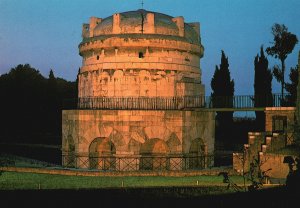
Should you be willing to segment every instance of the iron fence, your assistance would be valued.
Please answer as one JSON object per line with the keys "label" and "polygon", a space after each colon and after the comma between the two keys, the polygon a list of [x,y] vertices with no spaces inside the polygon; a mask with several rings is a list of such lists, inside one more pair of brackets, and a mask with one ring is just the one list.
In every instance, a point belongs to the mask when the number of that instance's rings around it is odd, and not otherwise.
{"label": "iron fence", "polygon": [[62,155],[62,164],[64,167],[96,170],[111,171],[158,171],[191,170],[199,170],[207,168],[210,168],[214,166],[214,155],[192,156],[138,156],[134,157],[104,156],[80,156],[73,154]]}
{"label": "iron fence", "polygon": [[206,96],[205,101],[205,107],[208,108],[233,108],[237,109],[244,108],[248,108],[269,107],[282,107],[284,106],[286,102],[285,101],[286,95],[277,94],[273,94],[269,96],[265,96],[255,95],[256,96],[248,95],[224,96]]}
{"label": "iron fence", "polygon": [[91,109],[134,109],[149,110],[147,109],[154,110],[162,110],[166,109],[169,110],[189,108],[200,108],[204,107],[204,103],[205,99],[203,96],[193,97],[189,97],[184,97],[128,97],[106,97],[84,98],[79,98],[77,106],[84,109],[88,108]]}
{"label": "iron fence", "polygon": [[226,108],[239,109],[248,108],[271,107],[281,107],[286,105],[285,99],[286,95],[276,94],[272,94],[274,95],[266,97],[256,95],[255,97],[250,95],[226,96],[194,96],[172,97],[88,97],[73,99],[64,100],[63,107],[65,109],[88,109],[131,110],[177,110],[199,108]]}

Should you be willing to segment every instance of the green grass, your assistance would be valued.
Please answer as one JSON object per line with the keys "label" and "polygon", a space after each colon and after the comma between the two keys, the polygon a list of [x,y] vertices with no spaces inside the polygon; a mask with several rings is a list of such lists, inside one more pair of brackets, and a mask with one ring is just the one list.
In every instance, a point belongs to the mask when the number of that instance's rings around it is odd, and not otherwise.
{"label": "green grass", "polygon": [[[220,176],[200,176],[178,177],[149,176],[108,177],[82,176],[70,176],[58,175],[44,174],[30,173],[8,172],[4,172],[0,177],[0,190],[32,189],[83,189],[106,188],[115,188],[122,187],[158,187],[191,186],[197,186],[197,180],[198,182],[198,186],[224,186],[223,182],[223,178]],[[231,178],[233,182],[237,184],[242,186],[243,182],[243,178],[240,176],[232,176]]]}

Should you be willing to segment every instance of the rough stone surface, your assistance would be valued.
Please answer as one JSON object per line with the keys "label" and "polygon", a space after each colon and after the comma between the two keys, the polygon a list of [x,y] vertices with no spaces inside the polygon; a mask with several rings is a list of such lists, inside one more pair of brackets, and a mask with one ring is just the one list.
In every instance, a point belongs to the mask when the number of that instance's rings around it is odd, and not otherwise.
{"label": "rough stone surface", "polygon": [[[213,154],[214,148],[214,112],[192,111],[154,111],[132,110],[64,110],[62,119],[63,127],[63,141],[62,145],[63,155],[72,152],[78,155],[89,157],[92,152],[98,155],[107,155],[106,153],[116,156],[131,156],[150,155],[190,154],[194,153],[199,154]],[[78,168],[82,165],[77,164]],[[113,146],[113,150],[109,147]]]}
{"label": "rough stone surface", "polygon": [[[283,107],[279,108],[276,107],[272,108],[266,108],[265,112],[266,116],[266,132],[248,132],[248,144],[244,144],[244,153],[233,153],[233,169],[237,172],[242,173],[243,171],[248,172],[250,168],[250,163],[258,160],[260,165],[261,171],[265,171],[271,169],[267,173],[268,177],[279,178],[286,178],[288,173],[289,169],[287,164],[283,163],[283,160],[286,155],[275,154],[273,153],[289,145],[292,144],[293,140],[294,133],[293,128],[295,120],[295,107]],[[278,131],[275,123],[278,116],[286,121],[278,124],[279,126],[282,125],[286,127],[282,131]],[[245,162],[243,164],[243,157]]]}
{"label": "rough stone surface", "polygon": [[286,157],[287,155],[274,154],[268,153],[264,153],[266,154],[260,154],[260,161],[262,161],[262,165],[261,167],[262,171],[266,171],[266,170],[270,169],[272,170],[268,171],[268,175],[274,178],[286,178],[289,172],[289,169],[287,164],[285,163],[283,163],[285,155]]}
{"label": "rough stone surface", "polygon": [[[164,14],[142,10],[114,14],[106,18],[91,17],[89,24],[83,24],[82,31],[82,41],[79,45],[79,53],[82,57],[82,64],[78,76],[78,97],[80,101],[80,107],[90,110],[64,110],[62,114],[62,147],[63,155],[70,155],[63,158],[63,165],[68,166],[71,160],[71,165],[80,168],[86,168],[130,171],[137,170],[141,167],[148,169],[160,169],[179,170],[184,166],[203,168],[213,163],[196,159],[184,161],[175,157],[166,159],[167,156],[173,155],[183,156],[187,154],[194,156],[200,156],[212,154],[214,150],[214,130],[215,126],[214,113],[203,110],[190,109],[174,110],[157,110],[158,108],[147,106],[153,104],[142,98],[154,98],[159,101],[176,101],[183,98],[193,98],[205,94],[201,78],[200,60],[203,56],[204,48],[201,44],[199,23],[185,23],[183,17],[172,17]],[[135,110],[120,110],[127,108],[119,105],[123,98],[133,106]],[[138,102],[132,98],[139,98],[144,102],[142,107],[133,102]],[[93,103],[96,103],[101,100],[101,106],[94,107]],[[151,156],[156,158],[146,158],[142,156]],[[93,111],[88,108],[98,108]],[[106,108],[102,106],[104,101]],[[117,101],[118,105],[114,105]]]}
{"label": "rough stone surface", "polygon": [[[79,75],[79,98],[90,97],[104,96],[113,97],[156,97],[195,96],[204,95],[204,86],[201,82],[200,58],[203,56],[203,47],[200,40],[200,23],[184,23],[184,17],[179,17],[173,18],[167,15],[141,10],[128,12],[113,15],[107,18],[103,19],[95,17],[91,17],[89,24],[84,24],[82,34],[83,40],[79,47],[80,54],[83,58],[82,65]],[[142,24],[142,14],[145,18]]]}
{"label": "rough stone surface", "polygon": [[286,117],[287,121],[286,123],[287,125],[286,131],[290,131],[289,132],[293,131],[293,126],[295,123],[295,107],[271,107],[265,109],[266,119],[265,127],[265,131],[270,132],[274,131],[273,130],[273,121],[274,117],[279,116],[281,116]]}

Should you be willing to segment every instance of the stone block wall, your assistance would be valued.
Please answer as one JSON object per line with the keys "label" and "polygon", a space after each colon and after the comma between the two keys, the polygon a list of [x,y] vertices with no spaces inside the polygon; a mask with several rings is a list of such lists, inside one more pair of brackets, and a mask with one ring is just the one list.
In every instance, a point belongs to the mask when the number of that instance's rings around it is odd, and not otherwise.
{"label": "stone block wall", "polygon": [[[72,154],[82,157],[81,163],[88,160],[91,154],[118,157],[125,157],[132,156],[139,157],[145,155],[153,155],[162,156],[166,155],[201,154],[203,155],[212,154],[214,150],[214,128],[215,124],[214,117],[214,112],[200,111],[183,111],[133,110],[64,110],[62,117],[63,126],[62,131],[63,138],[62,143],[63,154]],[[82,167],[80,161],[75,166]],[[177,161],[169,161],[173,163]]]}
{"label": "stone block wall", "polygon": [[201,83],[199,74],[187,74],[173,71],[155,70],[148,71],[148,70],[135,69],[133,70],[103,70],[105,71],[98,70],[85,72],[79,75],[79,97],[145,97],[157,97],[155,96],[164,97],[189,96],[197,96],[204,95],[204,85]]}
{"label": "stone block wall", "polygon": [[286,178],[289,172],[288,164],[284,163],[283,163],[285,155],[276,154],[266,153],[261,153],[263,154],[259,154],[259,158],[262,163],[261,170],[263,171],[267,171],[268,169],[272,169],[268,171],[267,174],[268,175],[275,178]]}
{"label": "stone block wall", "polygon": [[[285,134],[266,132],[248,132],[248,144],[244,144],[244,153],[233,153],[233,168],[236,172],[241,173],[243,172],[243,165],[244,167],[244,171],[248,172],[250,167],[250,163],[258,160],[261,166],[261,171],[265,171],[272,167],[272,171],[268,171],[268,176],[273,177],[285,178],[289,167],[285,164],[283,162],[284,155],[276,155],[271,153],[282,148],[286,147],[286,136]],[[243,163],[243,158],[245,162]]]}
{"label": "stone block wall", "polygon": [[[241,173],[243,169],[243,165],[242,158],[245,158],[244,169],[245,171],[249,171],[250,163],[254,161],[254,159],[258,159],[261,166],[261,171],[265,171],[271,168],[272,170],[268,171],[268,176],[272,177],[281,178],[285,178],[288,173],[288,165],[283,163],[283,158],[286,156],[273,153],[289,145],[293,142],[293,130],[295,122],[295,107],[271,107],[265,109],[266,120],[265,127],[265,132],[248,132],[248,144],[244,145],[245,153],[233,153],[233,169],[238,172]],[[284,119],[282,123],[284,127],[283,131],[275,131],[274,123],[276,118],[280,117]]]}
{"label": "stone block wall", "polygon": [[289,131],[293,129],[293,126],[295,122],[295,107],[267,107],[264,112],[265,112],[266,117],[265,130],[265,131],[272,132],[273,130],[273,117],[276,116],[285,116],[287,119],[287,129],[285,130]]}

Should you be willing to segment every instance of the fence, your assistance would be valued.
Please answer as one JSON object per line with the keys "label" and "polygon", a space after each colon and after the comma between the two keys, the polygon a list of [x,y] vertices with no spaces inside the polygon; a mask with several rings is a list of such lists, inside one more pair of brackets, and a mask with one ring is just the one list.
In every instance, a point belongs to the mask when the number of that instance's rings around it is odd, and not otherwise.
{"label": "fence", "polygon": [[78,100],[69,101],[69,104],[80,109],[114,109],[145,110],[169,110],[189,108],[200,108],[204,107],[204,96],[192,97],[185,96],[187,97],[96,97],[78,98]]}
{"label": "fence", "polygon": [[62,163],[64,167],[74,168],[89,169],[112,171],[163,171],[186,170],[199,170],[207,168],[210,168],[214,166],[214,155],[192,156],[133,156],[122,157],[118,156],[101,156],[97,157],[93,156],[80,156],[73,154],[67,154],[62,156]]}
{"label": "fence", "polygon": [[281,107],[285,104],[284,100],[286,95],[282,96],[281,94],[274,94],[268,97],[262,96],[241,95],[235,96],[194,96],[172,97],[86,97],[82,98],[65,100],[63,104],[63,109],[90,109],[131,110],[178,110],[196,108],[224,108],[241,109],[246,108],[269,107]]}
{"label": "fence", "polygon": [[206,96],[205,99],[205,107],[208,108],[236,108],[234,109],[247,108],[268,107],[280,107],[284,106],[285,102],[284,103],[286,95],[276,94],[272,94],[274,95],[266,96],[255,95],[257,96],[248,95],[226,96]]}

